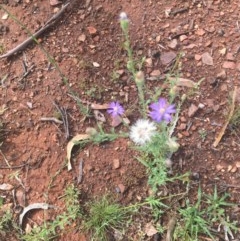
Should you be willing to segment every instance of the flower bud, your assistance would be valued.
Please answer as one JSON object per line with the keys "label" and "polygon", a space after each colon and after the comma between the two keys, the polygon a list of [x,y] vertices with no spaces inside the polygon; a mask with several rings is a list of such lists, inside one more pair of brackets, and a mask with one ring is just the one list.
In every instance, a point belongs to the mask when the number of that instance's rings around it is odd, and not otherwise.
{"label": "flower bud", "polygon": [[90,135],[92,138],[94,136],[98,133],[96,129],[91,127],[87,127],[89,128],[86,128],[86,134]]}
{"label": "flower bud", "polygon": [[177,87],[178,86],[174,86],[170,89],[169,94],[171,96],[176,96],[178,94],[179,90]]}
{"label": "flower bud", "polygon": [[176,152],[179,148],[180,145],[174,140],[171,138],[170,138],[167,143],[169,148],[172,153]]}
{"label": "flower bud", "polygon": [[185,95],[184,93],[181,97],[181,101],[185,101],[187,97],[186,93]]}
{"label": "flower bud", "polygon": [[143,86],[144,84],[144,75],[143,71],[138,71],[135,75],[135,81],[138,86]]}
{"label": "flower bud", "polygon": [[125,34],[128,32],[129,20],[126,13],[125,12],[121,12],[119,16],[120,24],[120,25],[122,29]]}

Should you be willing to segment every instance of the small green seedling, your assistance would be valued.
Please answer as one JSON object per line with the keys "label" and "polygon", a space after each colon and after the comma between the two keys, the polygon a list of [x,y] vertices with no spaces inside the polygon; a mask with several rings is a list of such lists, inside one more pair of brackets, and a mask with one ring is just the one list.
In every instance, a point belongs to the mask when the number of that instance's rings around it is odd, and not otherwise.
{"label": "small green seedling", "polygon": [[214,224],[221,225],[224,227],[225,233],[228,232],[226,233],[232,234],[231,230],[238,231],[238,229],[235,222],[229,222],[229,218],[226,214],[226,210],[227,208],[235,206],[235,204],[231,203],[230,204],[227,200],[230,196],[229,194],[225,193],[224,192],[223,196],[219,196],[217,191],[217,187],[215,185],[214,191],[212,195],[206,195],[206,203],[208,204],[207,211],[210,223],[211,222],[213,226]]}
{"label": "small green seedling", "polygon": [[199,187],[198,194],[198,198],[196,203],[192,205],[191,205],[189,200],[187,198],[186,203],[186,207],[179,210],[179,215],[180,213],[181,220],[174,233],[174,240],[187,241],[187,240],[191,241],[195,241],[199,240],[199,236],[200,234],[204,234],[210,237],[211,238],[213,238],[212,234],[210,233],[208,220],[206,218],[206,210],[201,210],[201,201],[202,195],[201,190]]}
{"label": "small green seedling", "polygon": [[207,131],[204,129],[202,129],[198,131],[198,133],[202,141],[203,142],[204,142],[207,136]]}

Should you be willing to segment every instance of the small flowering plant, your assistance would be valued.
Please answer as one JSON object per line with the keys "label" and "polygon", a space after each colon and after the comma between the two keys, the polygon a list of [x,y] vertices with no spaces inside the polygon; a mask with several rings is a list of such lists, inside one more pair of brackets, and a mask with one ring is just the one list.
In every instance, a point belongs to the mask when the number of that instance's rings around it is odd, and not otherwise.
{"label": "small flowering plant", "polygon": [[[145,78],[144,73],[141,69],[137,69],[134,61],[133,52],[131,48],[129,33],[129,19],[126,13],[122,12],[119,17],[120,24],[124,38],[124,49],[126,50],[128,58],[127,64],[127,68],[135,83],[137,88],[141,117],[132,125],[130,126],[129,135],[130,140],[136,145],[136,149],[139,150],[142,155],[137,159],[147,167],[149,172],[149,184],[153,191],[157,191],[158,187],[165,184],[169,180],[168,175],[168,171],[171,155],[178,150],[179,146],[172,135],[171,131],[168,124],[173,120],[173,114],[177,112],[174,104],[170,104],[165,98],[161,98],[156,102],[152,103],[148,106],[149,102],[145,101]],[[111,115],[112,119],[121,119],[125,110],[119,102],[115,101],[110,103],[108,107],[107,112]],[[173,129],[176,124],[176,120],[172,125]]]}

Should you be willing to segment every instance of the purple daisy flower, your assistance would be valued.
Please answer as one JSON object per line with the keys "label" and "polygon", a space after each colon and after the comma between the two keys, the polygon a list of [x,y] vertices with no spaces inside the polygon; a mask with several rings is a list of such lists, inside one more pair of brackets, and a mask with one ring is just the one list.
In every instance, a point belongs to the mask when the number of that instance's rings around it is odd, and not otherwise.
{"label": "purple daisy flower", "polygon": [[168,123],[170,122],[172,118],[171,114],[175,113],[176,112],[175,105],[169,105],[166,100],[167,99],[161,98],[157,101],[159,102],[153,103],[150,106],[151,110],[152,109],[149,114],[151,118],[155,121],[159,123],[163,121],[165,121]]}
{"label": "purple daisy flower", "polygon": [[118,103],[120,102],[111,102],[109,105],[107,112],[113,117],[120,116],[118,115],[123,115],[124,111],[124,108]]}

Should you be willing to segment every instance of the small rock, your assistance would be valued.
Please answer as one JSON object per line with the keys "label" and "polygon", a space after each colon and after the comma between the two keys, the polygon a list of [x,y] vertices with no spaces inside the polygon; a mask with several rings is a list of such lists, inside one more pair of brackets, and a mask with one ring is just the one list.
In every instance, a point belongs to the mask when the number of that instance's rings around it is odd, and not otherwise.
{"label": "small rock", "polygon": [[188,38],[186,35],[181,35],[179,38],[180,41],[182,42]]}
{"label": "small rock", "polygon": [[118,169],[120,167],[120,163],[119,159],[114,159],[113,162],[113,169]]}
{"label": "small rock", "polygon": [[183,47],[183,49],[192,49],[198,45],[195,44],[190,44],[188,45]]}
{"label": "small rock", "polygon": [[78,38],[78,41],[83,42],[86,40],[86,35],[85,34],[81,34]]}
{"label": "small rock", "polygon": [[189,132],[187,131],[183,131],[182,134],[183,136],[188,137],[190,136]]}
{"label": "small rock", "polygon": [[156,42],[159,43],[161,39],[161,36],[159,34],[156,38]]}
{"label": "small rock", "polygon": [[215,106],[214,105],[214,99],[206,99],[205,101],[209,107]]}
{"label": "small rock", "polygon": [[204,46],[207,47],[211,46],[212,45],[212,41],[210,40],[206,42]]}
{"label": "small rock", "polygon": [[183,116],[181,116],[180,119],[181,122],[187,122],[187,119]]}
{"label": "small rock", "polygon": [[26,103],[29,109],[32,109],[33,107],[33,106],[32,102],[28,102]]}
{"label": "small rock", "polygon": [[177,48],[178,44],[177,39],[173,39],[168,45],[168,47],[174,50]]}
{"label": "small rock", "polygon": [[118,188],[120,193],[124,193],[124,192],[126,189],[126,187],[122,184],[118,184],[117,187]]}
{"label": "small rock", "polygon": [[116,70],[116,72],[120,77],[125,73],[124,69],[118,69],[120,70]]}
{"label": "small rock", "polygon": [[240,63],[237,63],[236,66],[236,70],[240,71]]}
{"label": "small rock", "polygon": [[116,127],[120,125],[122,122],[122,118],[118,115],[114,116],[112,116],[111,121],[111,125],[112,127]]}
{"label": "small rock", "polygon": [[200,178],[200,174],[196,172],[193,172],[192,175],[193,180],[199,180]]}
{"label": "small rock", "polygon": [[98,68],[99,66],[100,68],[100,64],[96,62],[93,62],[93,66]]}
{"label": "small rock", "polygon": [[226,58],[227,60],[231,61],[235,61],[235,57],[234,57],[233,53],[227,53]]}
{"label": "small rock", "polygon": [[229,165],[227,169],[227,172],[230,172],[232,170],[233,166],[231,165]]}
{"label": "small rock", "polygon": [[222,171],[224,167],[220,164],[217,164],[216,167],[217,172],[218,171]]}
{"label": "small rock", "polygon": [[146,67],[152,68],[151,67],[153,66],[153,62],[152,58],[146,58],[145,63],[146,63]]}
{"label": "small rock", "polygon": [[219,50],[220,55],[224,56],[226,53],[227,49],[226,48],[222,48],[224,49]]}
{"label": "small rock", "polygon": [[221,85],[221,91],[227,91],[228,89],[228,87],[226,83],[225,83]]}
{"label": "small rock", "polygon": [[192,130],[190,131],[194,131],[198,128],[197,127],[196,125],[192,125],[190,129]]}
{"label": "small rock", "polygon": [[181,123],[179,127],[176,128],[179,130],[185,130],[187,126],[186,123]]}
{"label": "small rock", "polygon": [[202,60],[203,64],[209,65],[213,65],[213,59],[209,53],[207,52],[206,52],[202,54]]}
{"label": "small rock", "polygon": [[195,53],[195,57],[194,55],[195,60],[199,61],[202,57],[202,55],[196,54]]}
{"label": "small rock", "polygon": [[220,29],[217,31],[218,35],[222,37],[225,33],[226,32],[222,29]]}
{"label": "small rock", "polygon": [[217,78],[221,80],[225,80],[227,77],[226,71],[225,70],[221,70],[217,75]]}
{"label": "small rock", "polygon": [[195,33],[200,36],[203,36],[205,33],[206,32],[202,29],[198,29]]}
{"label": "small rock", "polygon": [[93,171],[94,169],[94,167],[88,164],[86,164],[85,167],[86,170],[89,171]]}
{"label": "small rock", "polygon": [[196,105],[192,104],[191,105],[188,110],[188,117],[193,117],[197,111],[198,109],[198,107]]}
{"label": "small rock", "polygon": [[49,2],[51,6],[55,6],[61,4],[63,2],[56,0],[50,0]]}
{"label": "small rock", "polygon": [[177,133],[177,135],[178,139],[182,139],[183,137],[184,136],[180,133]]}
{"label": "small rock", "polygon": [[214,26],[209,26],[211,27],[206,27],[205,30],[210,33],[214,33],[215,31],[216,30]]}
{"label": "small rock", "polygon": [[57,13],[61,10],[60,9],[59,7],[55,7],[53,10],[53,13]]}
{"label": "small rock", "polygon": [[237,161],[235,164],[237,168],[240,168],[240,161]]}
{"label": "small rock", "polygon": [[97,34],[96,33],[97,31],[95,27],[91,26],[90,26],[86,28],[88,29],[88,30],[91,35]]}
{"label": "small rock", "polygon": [[206,106],[204,104],[200,103],[199,102],[198,108],[202,109]]}
{"label": "small rock", "polygon": [[166,52],[161,55],[160,59],[163,65],[167,65],[173,61],[176,57],[176,54],[174,52],[170,51],[171,52]]}
{"label": "small rock", "polygon": [[212,107],[214,112],[218,111],[220,107],[220,105],[215,105]]}
{"label": "small rock", "polygon": [[235,165],[231,170],[230,172],[233,173],[235,173],[238,169]]}
{"label": "small rock", "polygon": [[224,62],[222,67],[226,69],[235,69],[236,68],[236,64],[234,62],[228,61],[226,61]]}
{"label": "small rock", "polygon": [[159,75],[161,74],[160,70],[153,70],[150,74],[150,76],[155,77],[161,76]]}
{"label": "small rock", "polygon": [[1,19],[3,20],[7,20],[9,15],[7,14],[9,13],[4,13]]}
{"label": "small rock", "polygon": [[62,47],[62,52],[67,53],[69,52],[69,49],[65,47]]}
{"label": "small rock", "polygon": [[100,35],[98,35],[94,37],[93,40],[95,42],[99,42],[100,37],[98,36]]}
{"label": "small rock", "polygon": [[156,234],[157,232],[158,234],[158,232],[154,226],[153,227],[152,223],[147,223],[145,226],[145,230],[144,230],[147,236],[150,237]]}

